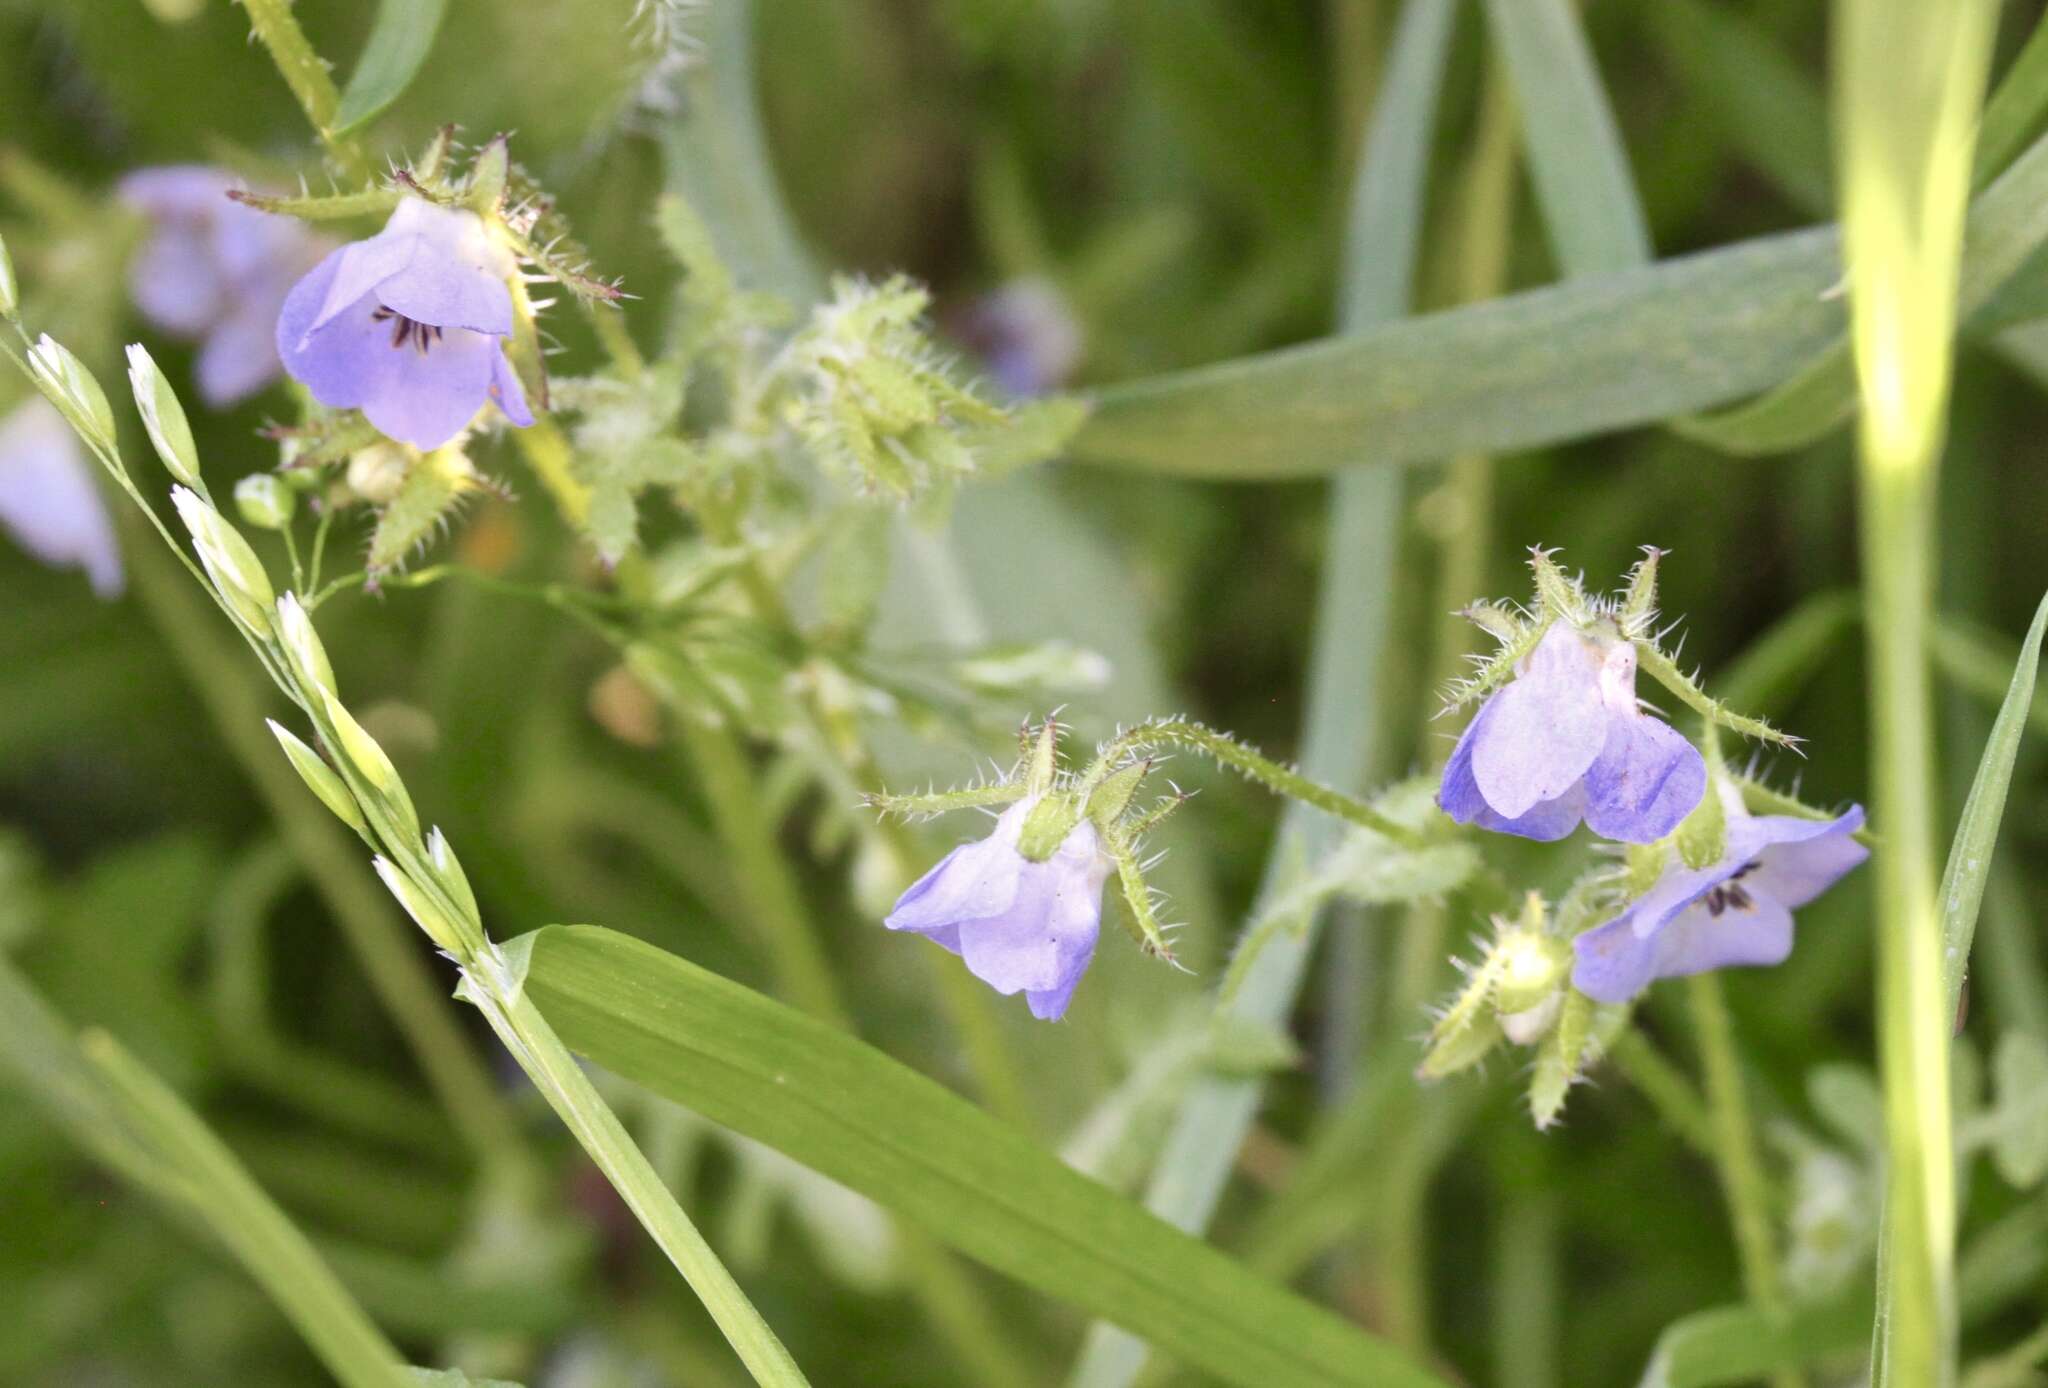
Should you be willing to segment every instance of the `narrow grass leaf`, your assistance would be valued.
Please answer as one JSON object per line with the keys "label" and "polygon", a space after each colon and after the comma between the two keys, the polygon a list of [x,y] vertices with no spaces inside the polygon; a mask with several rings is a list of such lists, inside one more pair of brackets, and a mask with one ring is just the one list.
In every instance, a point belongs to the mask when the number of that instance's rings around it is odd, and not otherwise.
{"label": "narrow grass leaf", "polygon": [[1490,28],[1505,57],[1520,106],[1533,178],[1554,251],[1566,277],[1600,273],[1647,263],[1652,257],[1651,241],[1622,140],[1572,0],[1486,0]]}
{"label": "narrow grass leaf", "polygon": [[525,993],[573,1049],[603,1067],[772,1147],[903,1215],[964,1252],[1029,1285],[1129,1327],[1193,1368],[1242,1385],[1436,1385],[1439,1381],[1397,1352],[1140,1210],[963,1099],[852,1037],[630,937],[595,927],[549,927],[529,939]]}
{"label": "narrow grass leaf", "polygon": [[445,0],[381,0],[367,44],[342,93],[334,116],[334,134],[346,135],[362,127],[393,104],[415,78],[430,51],[445,10]]}
{"label": "narrow grass leaf", "polygon": [[2048,629],[2048,597],[2044,597],[2029,629],[1967,798],[1943,873],[1940,891],[1943,922],[1943,974],[1950,1011],[1958,1005],[1985,885],[2020,742],[2031,712],[2044,629]]}
{"label": "narrow grass leaf", "polygon": [[1681,80],[1688,98],[1707,111],[1740,156],[1767,176],[1793,205],[1809,215],[1822,215],[1833,205],[1826,105],[1818,86],[1774,39],[1738,8],[1705,0],[1662,0],[1637,11]]}

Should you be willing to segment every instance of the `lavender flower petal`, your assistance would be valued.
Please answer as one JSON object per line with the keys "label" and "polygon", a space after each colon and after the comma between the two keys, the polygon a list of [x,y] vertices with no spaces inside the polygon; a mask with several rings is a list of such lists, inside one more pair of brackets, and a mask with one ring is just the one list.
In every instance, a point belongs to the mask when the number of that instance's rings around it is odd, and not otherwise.
{"label": "lavender flower petal", "polygon": [[1600,696],[1600,652],[1568,626],[1554,623],[1528,658],[1520,675],[1488,699],[1489,724],[1471,745],[1471,772],[1488,805],[1506,820],[1518,819],[1541,802],[1556,799],[1586,774],[1607,741],[1609,716]]}
{"label": "lavender flower petal", "polygon": [[1764,855],[1748,881],[1788,907],[1797,908],[1811,901],[1868,858],[1870,852],[1852,836],[1863,827],[1865,816],[1861,806],[1854,806],[1833,821],[1819,821],[1783,816],[1760,817],[1754,822],[1772,826],[1776,843],[1783,845],[1775,852]]}
{"label": "lavender flower petal", "polygon": [[1092,825],[1084,820],[1073,828],[1049,861],[1028,861],[1017,850],[1018,837],[1036,798],[1017,803],[1002,815],[989,838],[957,848],[905,891],[884,923],[888,928],[920,933],[961,955],[970,971],[1003,994],[1025,993],[1035,1017],[1051,1020],[1061,1016],[1092,959],[1099,933],[1102,891],[1110,866]]}
{"label": "lavender flower petal", "polygon": [[124,590],[124,571],[112,522],[75,437],[59,412],[45,400],[34,397],[0,420],[0,523],[32,556],[54,567],[83,567],[97,596],[111,600]]}
{"label": "lavender flower petal", "polygon": [[1649,843],[1671,832],[1698,804],[1706,788],[1706,769],[1701,753],[1686,738],[1656,718],[1632,711],[1612,717],[1603,751],[1585,773],[1587,823],[1598,835],[1621,842]]}

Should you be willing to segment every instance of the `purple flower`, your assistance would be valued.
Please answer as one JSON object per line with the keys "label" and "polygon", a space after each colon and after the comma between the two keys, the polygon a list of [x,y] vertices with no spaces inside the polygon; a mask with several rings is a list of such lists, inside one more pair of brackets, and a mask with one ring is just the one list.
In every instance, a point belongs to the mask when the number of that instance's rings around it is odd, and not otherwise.
{"label": "purple flower", "polygon": [[149,216],[153,230],[129,268],[129,290],[140,312],[159,329],[178,338],[202,342],[196,373],[201,396],[219,408],[255,393],[277,377],[280,367],[273,326],[290,287],[331,244],[288,217],[265,215],[226,196],[238,183],[228,172],[204,166],[184,165],[140,169],[121,180],[120,197]]}
{"label": "purple flower", "polygon": [[1599,835],[1624,842],[1650,843],[1672,831],[1699,802],[1707,782],[1701,753],[1676,731],[1639,708],[1634,689],[1637,656],[1629,641],[1582,632],[1561,621],[1553,623],[1510,682],[1490,696],[1458,742],[1445,769],[1438,801],[1453,820],[1538,840],[1558,840],[1570,834],[1582,818]]}
{"label": "purple flower", "polygon": [[1062,294],[1046,280],[1032,278],[1012,281],[977,300],[959,319],[961,336],[985,358],[992,377],[1007,394],[1025,397],[1038,396],[1066,385],[1084,354],[1083,332]]}
{"label": "purple flower", "polygon": [[1102,889],[1113,863],[1100,849],[1095,826],[1083,817],[1045,862],[1028,861],[1017,849],[1024,820],[1040,797],[1031,797],[1005,810],[989,838],[956,848],[902,894],[885,923],[888,928],[922,934],[963,957],[969,970],[1005,996],[1023,991],[1034,1016],[1048,1021],[1061,1017],[1092,958],[1099,932]]}
{"label": "purple flower", "polygon": [[378,236],[334,250],[292,289],[276,325],[276,344],[287,370],[328,407],[358,409],[388,437],[425,449],[439,448],[464,429],[487,402],[495,400],[511,422],[524,427],[533,421],[521,386],[504,353],[503,344],[514,326],[508,282],[517,269],[508,251],[492,241],[478,215],[407,197]]}
{"label": "purple flower", "polygon": [[1792,910],[1812,900],[1869,856],[1853,836],[1865,819],[1860,805],[1833,820],[1748,815],[1730,792],[1724,856],[1705,869],[1688,869],[1674,857],[1656,883],[1617,917],[1575,938],[1574,987],[1604,1004],[1627,1001],[1654,979],[1688,975],[1730,966],[1777,964],[1789,955],[1793,942]]}
{"label": "purple flower", "polygon": [[32,398],[0,420],[0,524],[33,556],[51,566],[84,568],[96,593],[105,600],[117,596],[125,586],[122,563],[112,523],[73,432],[60,413],[43,398]]}

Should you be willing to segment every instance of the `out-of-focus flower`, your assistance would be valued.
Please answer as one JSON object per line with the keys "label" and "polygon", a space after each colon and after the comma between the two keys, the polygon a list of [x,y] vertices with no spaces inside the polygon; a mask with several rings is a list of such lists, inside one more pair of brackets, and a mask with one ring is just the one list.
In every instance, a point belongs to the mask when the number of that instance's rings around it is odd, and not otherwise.
{"label": "out-of-focus flower", "polygon": [[280,364],[273,334],[277,316],[292,285],[332,244],[293,219],[261,213],[226,196],[239,182],[226,171],[194,164],[140,169],[121,180],[120,196],[151,218],[152,232],[129,268],[129,290],[140,312],[169,335],[202,343],[195,370],[201,396],[210,406],[223,407],[258,391],[277,377]]}
{"label": "out-of-focus flower", "polygon": [[989,838],[958,847],[904,892],[884,924],[891,929],[922,934],[962,957],[970,971],[1004,995],[1024,992],[1034,1016],[1047,1021],[1061,1017],[1092,958],[1098,937],[1104,884],[1113,864],[1101,848],[1095,824],[1082,816],[1046,861],[1031,861],[1018,848],[1024,821],[1041,797],[1032,796],[1006,809]]}
{"label": "out-of-focus flower", "polygon": [[32,398],[0,420],[0,524],[32,555],[51,566],[83,568],[98,596],[109,600],[123,591],[124,573],[114,528],[76,437],[59,412],[43,398]]}
{"label": "out-of-focus flower", "polygon": [[276,324],[276,345],[287,370],[327,406],[360,409],[373,425],[391,438],[431,451],[454,439],[491,400],[518,426],[533,423],[524,393],[503,349],[514,323],[508,283],[516,270],[511,254],[492,240],[478,215],[407,197],[377,236],[336,249],[292,288]]}
{"label": "out-of-focus flower", "polygon": [[1583,819],[1598,835],[1628,843],[1649,843],[1670,833],[1700,801],[1707,780],[1702,754],[1680,734],[1639,707],[1635,693],[1636,653],[1633,644],[1620,636],[1606,637],[1554,622],[1510,682],[1489,697],[1456,746],[1444,772],[1438,803],[1456,821],[1543,841],[1565,838]]}
{"label": "out-of-focus flower", "polygon": [[1656,883],[1614,919],[1576,937],[1573,986],[1599,1002],[1627,1001],[1655,979],[1693,974],[1730,966],[1777,964],[1789,955],[1793,942],[1792,910],[1814,899],[1869,856],[1854,836],[1865,820],[1860,805],[1831,820],[1749,815],[1732,787],[1724,787],[1727,844],[1721,857],[1704,868],[1690,869],[1674,854]]}
{"label": "out-of-focus flower", "polygon": [[1029,278],[1012,281],[976,300],[959,319],[961,337],[986,361],[990,374],[1003,391],[1015,396],[1038,396],[1066,386],[1084,353],[1083,331],[1062,293],[1045,279]]}

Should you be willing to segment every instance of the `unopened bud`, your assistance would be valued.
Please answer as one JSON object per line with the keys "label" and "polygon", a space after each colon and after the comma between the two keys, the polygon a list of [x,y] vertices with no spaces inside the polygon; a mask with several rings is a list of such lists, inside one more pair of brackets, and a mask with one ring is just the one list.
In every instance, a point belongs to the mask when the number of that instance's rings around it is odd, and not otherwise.
{"label": "unopened bud", "polygon": [[111,450],[115,442],[115,429],[111,409],[103,389],[75,354],[45,333],[28,352],[29,363],[39,386],[76,430],[103,448]]}
{"label": "unopened bud", "polygon": [[260,638],[271,634],[271,609],[276,598],[265,570],[247,541],[209,504],[188,488],[178,486],[172,492],[174,504],[192,537],[199,557],[217,589],[241,621]]}
{"label": "unopened bud", "polygon": [[341,778],[314,750],[274,720],[265,721],[283,748],[294,768],[317,797],[339,818],[359,833],[367,833],[367,828],[359,806]]}
{"label": "unopened bud", "polygon": [[1570,947],[1560,938],[1520,928],[1503,938],[1497,946],[1495,956],[1498,961],[1497,1005],[1504,1019],[1540,1006],[1555,996],[1563,982],[1571,960]]}
{"label": "unopened bud", "polygon": [[143,345],[132,343],[126,349],[132,393],[154,450],[173,477],[185,486],[204,491],[193,437],[182,404]]}
{"label": "unopened bud", "polygon": [[462,931],[437,907],[428,894],[385,856],[375,855],[373,865],[379,877],[413,919],[442,950],[459,959],[465,959],[472,953]]}
{"label": "unopened bud", "polygon": [[245,522],[260,529],[281,530],[289,525],[296,502],[296,496],[277,475],[267,473],[256,473],[240,479],[234,488],[234,497],[239,514]]}
{"label": "unopened bud", "polygon": [[363,448],[351,455],[346,471],[347,486],[366,502],[381,505],[396,498],[413,464],[413,455],[401,445],[382,443]]}
{"label": "unopened bud", "polygon": [[294,593],[286,592],[277,602],[277,634],[293,670],[302,684],[326,694],[336,694],[337,688],[330,662],[323,645],[304,608]]}
{"label": "unopened bud", "polygon": [[12,317],[16,314],[18,306],[17,284],[12,263],[4,238],[0,238],[0,316]]}

